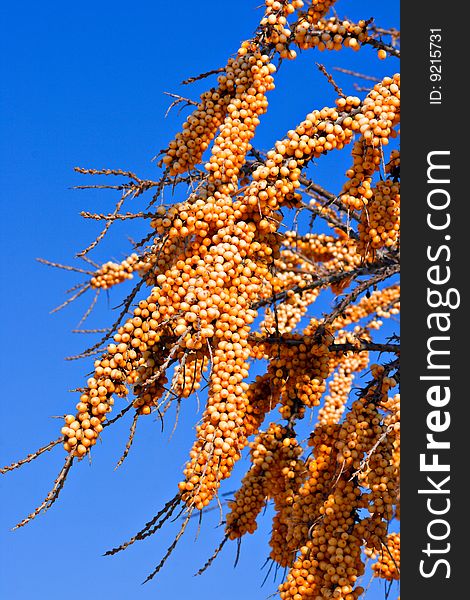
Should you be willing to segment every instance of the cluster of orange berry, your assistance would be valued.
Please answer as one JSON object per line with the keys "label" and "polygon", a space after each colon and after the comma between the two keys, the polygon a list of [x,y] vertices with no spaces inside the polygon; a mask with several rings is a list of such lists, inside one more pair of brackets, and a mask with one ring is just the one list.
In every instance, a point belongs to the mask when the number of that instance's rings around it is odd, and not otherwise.
{"label": "cluster of orange berry", "polygon": [[396,73],[391,77],[385,77],[381,82],[377,83],[364,100],[361,110],[361,114],[356,115],[355,118],[359,126],[359,130],[367,144],[376,147],[387,145],[390,137],[396,137],[396,132],[394,129],[399,122],[400,116],[400,74]]}
{"label": "cluster of orange berry", "polygon": [[229,538],[233,540],[241,537],[247,533],[252,534],[257,528],[257,524],[256,520],[265,505],[267,500],[267,496],[265,487],[266,481],[266,475],[263,466],[263,462],[267,463],[265,468],[269,469],[272,460],[272,452],[267,444],[262,443],[262,439],[259,435],[251,445],[250,460],[252,465],[243,478],[240,486],[236,492],[233,500],[228,502],[228,507],[229,511],[226,517],[226,533]]}
{"label": "cluster of orange berry", "polygon": [[[307,312],[310,305],[314,303],[319,294],[319,288],[312,290],[306,290],[305,292],[297,293],[291,289],[287,289],[286,300],[280,303],[274,311],[269,306],[266,310],[264,319],[260,324],[260,330],[272,334],[276,333],[281,335],[293,331]],[[301,288],[305,286],[305,279],[301,279],[297,285]],[[287,283],[286,287],[292,284],[291,280]]]}
{"label": "cluster of orange berry", "polygon": [[[266,8],[265,15],[260,24],[262,26],[266,25],[265,19],[267,15],[268,19],[272,15],[282,14],[283,16],[287,16],[293,14],[297,10],[304,6],[303,0],[265,0],[265,4]],[[273,24],[271,18],[271,21],[268,20],[268,24]],[[285,22],[281,22],[281,24],[285,24]]]}
{"label": "cluster of orange berry", "polygon": [[[127,365],[128,356],[117,351],[128,382],[139,384],[152,377],[152,367],[164,364],[147,354],[148,345],[160,339],[162,325],[170,321],[173,345],[177,336],[182,350],[197,351],[216,340],[208,403],[185,473],[187,479],[179,485],[186,502],[199,508],[206,506],[218,488],[220,480],[228,476],[246,441],[247,387],[243,380],[248,374],[246,361],[249,355],[248,332],[255,313],[248,308],[250,301],[256,299],[261,283],[270,280],[268,258],[277,256],[272,234],[277,230],[278,222],[272,215],[298,185],[299,168],[295,159],[288,159],[286,168],[273,166],[283,154],[310,157],[307,147],[296,145],[295,137],[309,123],[305,123],[290,135],[289,147],[279,145],[276,152],[253,175],[254,182],[243,195],[243,200],[233,201],[223,193],[214,190],[215,184],[211,182],[198,196],[181,207],[160,208],[153,224],[158,233],[167,232],[170,243],[156,265],[170,267],[155,277],[158,287],[153,288],[144,322],[137,314],[119,330],[116,341],[129,344],[136,356],[132,360],[138,364]],[[326,352],[317,357],[318,364],[313,376],[301,375],[306,381],[289,382],[284,391],[282,413],[288,419],[295,401],[317,403],[324,389],[324,380],[329,374],[328,356]],[[158,381],[150,382],[157,388],[151,393],[147,385],[143,412],[149,412],[149,396],[154,399],[162,393],[164,373],[159,373]],[[303,349],[300,344],[298,349],[288,346],[293,362],[306,360],[302,357]],[[326,113],[318,112],[319,130],[325,117],[339,118],[339,114],[326,109]],[[180,243],[190,235],[195,236],[189,247]],[[283,369],[274,360],[271,367],[277,371]],[[148,360],[153,360],[149,367],[139,368]],[[353,100],[349,106],[351,110],[357,103]],[[340,104],[345,108],[346,100]]]}
{"label": "cluster of orange berry", "polygon": [[132,373],[128,374],[128,382],[131,378],[134,382],[134,386],[133,390],[135,397],[133,405],[138,415],[149,415],[157,405],[165,390],[165,386],[168,381],[163,367],[169,350],[164,344],[160,344],[151,350],[146,350],[142,352],[141,365]]}
{"label": "cluster of orange berry", "polygon": [[213,370],[211,375],[209,396],[202,423],[196,427],[196,440],[190,453],[190,460],[184,469],[185,479],[179,485],[183,500],[190,506],[194,505],[197,509],[201,509],[209,503],[218,489],[221,480],[228,477],[234,464],[240,457],[240,452],[247,442],[244,421],[246,410],[246,398],[247,384],[243,381],[248,375],[246,355],[240,347],[238,358],[224,360],[226,351],[238,355],[232,349],[235,345],[224,340],[219,343],[215,352]]}
{"label": "cluster of orange berry", "polygon": [[395,508],[394,518],[400,520],[400,394],[395,394],[394,396],[382,401],[381,406],[385,411],[389,411],[384,420],[387,427],[392,426],[393,430],[390,435],[392,446],[392,464],[394,468],[395,488],[396,503]]}
{"label": "cluster of orange berry", "polygon": [[[244,419],[247,414],[247,384],[243,381],[247,376],[249,349],[247,337],[255,312],[248,307],[260,291],[260,285],[271,279],[266,258],[274,254],[275,246],[268,240],[257,241],[257,234],[264,221],[254,219],[255,207],[248,209],[241,200],[234,201],[226,193],[235,188],[239,170],[250,147],[249,140],[259,120],[258,116],[266,109],[265,94],[272,86],[272,68],[267,57],[244,42],[239,53],[240,67],[246,70],[246,81],[238,83],[227,109],[227,115],[212,149],[211,157],[206,165],[210,175],[206,185],[191,198],[176,209],[160,208],[152,225],[160,235],[166,235],[175,247],[173,257],[162,258],[162,267],[167,266],[155,279],[160,289],[158,303],[166,319],[171,318],[173,331],[180,339],[180,346],[190,351],[201,350],[213,355],[208,400],[202,422],[197,428],[197,437],[185,470],[185,480],[180,485],[183,499],[190,506],[201,508],[209,502],[217,490],[221,480],[228,476],[247,441]],[[194,239],[189,245],[181,246],[181,241],[190,236]]]}
{"label": "cluster of orange berry", "polygon": [[345,421],[342,423],[335,446],[337,451],[336,460],[338,464],[341,464],[343,469],[354,472],[360,472],[362,468],[362,459],[372,447],[374,443],[383,432],[383,428],[381,425],[381,418],[374,403],[368,402],[367,398],[357,399],[353,404],[350,411],[346,414]]}
{"label": "cluster of orange berry", "polygon": [[[275,219],[275,210],[284,203],[287,196],[293,193],[298,185],[299,168],[295,159],[288,159],[282,167],[275,166],[284,161],[284,156],[302,156],[304,161],[311,157],[312,153],[307,150],[308,146],[296,143],[307,126],[316,129],[313,122],[303,124],[296,132],[292,132],[287,147],[281,143],[277,147],[277,152],[268,153],[267,161],[253,173],[253,182],[242,196],[245,201],[235,201],[232,206],[222,192],[219,200],[224,203],[225,219],[229,221],[232,214],[239,229],[249,218],[253,226],[247,239],[245,259],[251,252],[255,253],[257,259],[252,268],[245,266],[243,270],[252,275],[256,273],[258,281],[264,281],[268,278],[267,257],[276,255],[275,249],[279,244],[274,241],[272,235],[277,229],[279,221]],[[186,479],[180,486],[182,492],[192,492],[183,496],[189,504],[194,502],[196,507],[205,506],[217,489],[220,480],[227,476],[234,462],[240,456],[234,445],[233,431],[230,425],[231,419],[227,416],[228,428],[224,424],[222,433],[218,425],[219,415],[224,415],[227,409],[223,398],[228,397],[238,402],[234,406],[238,409],[240,421],[232,420],[238,431],[236,448],[240,448],[247,443],[243,425],[243,417],[246,413],[246,399],[241,385],[239,393],[234,389],[230,379],[236,380],[231,370],[227,373],[226,361],[220,369],[215,357],[208,404],[202,424],[198,427],[196,443],[191,453],[191,460],[186,469]],[[292,412],[292,404],[297,397],[311,400],[313,389],[314,403],[318,402],[324,387],[324,379],[328,374],[328,352],[319,359],[318,369],[314,372],[319,377],[306,376],[307,381],[298,382],[299,389],[284,390],[282,413],[285,417]],[[240,335],[240,329],[244,331],[241,318],[229,317],[236,305],[232,305],[219,321],[226,325],[220,330],[215,331],[215,336],[223,338],[222,353],[225,353],[225,344],[235,336],[241,354],[240,359],[243,363],[237,366],[245,372],[246,347],[245,343],[246,335]],[[314,116],[313,120],[318,122],[318,129],[330,136],[328,124],[323,125],[328,117],[337,120],[339,116],[335,109],[325,109]],[[222,266],[226,261],[230,262],[236,251],[231,248],[222,247],[221,268],[216,270],[216,282],[228,272]],[[200,338],[211,337],[214,333],[209,323],[207,329],[202,322],[198,332]],[[208,245],[200,244],[206,248],[210,246],[216,250],[213,245],[221,239],[224,229],[213,236]],[[181,323],[177,320],[175,332],[183,334],[186,324],[182,321],[187,317],[180,317]],[[351,104],[346,100],[340,103],[343,109],[352,109],[359,103],[352,99]],[[173,297],[170,304],[178,310],[182,298]],[[249,296],[254,297],[260,286],[254,285],[249,290]],[[331,133],[342,138],[342,126],[337,132],[331,123]],[[214,212],[207,214],[203,211],[200,217],[213,221]],[[210,279],[210,269],[205,268],[204,276]],[[196,241],[192,243],[191,259],[194,254]],[[162,275],[159,282],[163,287],[166,277]],[[280,371],[280,365],[276,365],[274,360],[272,367]],[[259,241],[253,241],[255,231]],[[234,333],[229,326],[233,321]],[[204,303],[208,300],[202,292]],[[318,138],[313,137],[315,146]],[[205,199],[207,204],[212,196]],[[234,248],[240,252],[236,243]],[[195,284],[198,277],[193,277]],[[218,410],[222,404],[223,411]],[[215,191],[213,198],[217,200]],[[293,354],[299,353],[293,349]],[[325,144],[331,143],[326,139]],[[184,281],[181,285],[184,290]],[[323,140],[319,138],[321,145]],[[234,276],[239,274],[235,271]],[[204,199],[200,198],[202,204]]]}
{"label": "cluster of orange berry", "polygon": [[[218,152],[212,152],[210,166],[206,165],[207,170],[212,173],[214,178],[234,182],[244,158],[233,161],[240,154],[242,158],[250,148],[249,141],[253,136],[254,130],[259,123],[259,117],[266,109],[265,93],[273,88],[271,75],[275,70],[267,55],[261,55],[256,44],[246,41],[241,44],[237,57],[229,59],[223,72],[218,78],[218,86],[202,94],[200,103],[183,125],[183,130],[170,143],[162,162],[168,167],[171,175],[181,174],[191,169],[200,162],[204,153],[221,128],[214,145],[220,148]],[[266,44],[273,47],[280,57],[291,59],[296,57],[296,52],[288,47],[292,33],[286,18],[304,5],[303,0],[265,0],[265,13],[260,22],[259,29]],[[331,4],[325,3],[325,13]],[[230,153],[224,155],[230,145]],[[229,159],[226,165],[224,159]]]}
{"label": "cluster of orange berry", "polygon": [[[83,456],[96,441],[108,413],[114,403],[113,394],[123,397],[129,393],[126,384],[135,386],[135,395],[134,406],[139,414],[148,414],[164,390],[164,386],[167,381],[165,371],[162,367],[171,348],[171,341],[175,339],[175,332],[162,323],[166,314],[159,302],[160,297],[160,288],[153,288],[148,300],[141,300],[133,312],[133,316],[127,319],[114,336],[114,343],[109,344],[106,352],[101,359],[95,360],[95,375],[89,379],[77,405],[78,414],[72,419],[71,415],[65,416],[65,426],[62,431],[64,438],[64,447],[67,452],[73,452],[75,456]],[[162,335],[170,339],[168,348],[163,341],[156,345],[161,339]],[[85,422],[85,429],[79,425],[81,420]],[[99,424],[95,418],[92,422],[92,417],[99,419]]]}
{"label": "cluster of orange berry", "polygon": [[341,242],[330,235],[324,234],[307,233],[303,235],[299,235],[293,231],[287,231],[284,235],[283,245],[288,248],[292,249],[292,251],[297,252],[299,256],[297,260],[300,260],[305,257],[314,262],[327,262],[333,259],[342,246]]}
{"label": "cluster of orange berry", "polygon": [[[337,501],[333,504],[331,516],[325,517],[313,532],[312,539],[307,541],[300,549],[300,555],[295,561],[288,573],[285,581],[279,588],[281,600],[303,600],[309,598],[333,598],[339,600],[357,600],[364,592],[364,588],[356,585],[357,580],[364,572],[364,566],[361,560],[361,539],[355,532],[349,533],[351,526],[348,522],[353,521],[353,517],[344,518],[344,499],[353,496],[351,489],[352,485],[347,486],[339,484],[338,488]],[[340,523],[342,527],[335,536],[331,521]],[[335,519],[336,511],[340,516]]]}
{"label": "cluster of orange berry", "polygon": [[248,335],[255,313],[249,306],[256,296],[259,285],[267,276],[267,266],[251,260],[255,227],[242,223],[233,229],[233,235],[224,234],[224,229],[213,235],[207,247],[202,241],[200,248],[206,250],[205,268],[188,279],[189,287],[178,305],[185,311],[183,317],[176,318],[175,332],[184,334],[183,328],[192,323],[200,342],[191,342],[191,348],[211,344],[212,364],[208,400],[202,423],[197,426],[197,439],[190,454],[191,459],[185,470],[186,480],[179,485],[188,504],[194,503],[198,508],[206,505],[218,488],[220,480],[227,477],[246,443],[245,418],[247,414],[247,385],[244,381],[248,374],[247,360],[250,354]]}
{"label": "cluster of orange berry", "polygon": [[[348,179],[345,184],[340,198],[343,204],[349,208],[361,211],[365,209],[374,195],[371,185],[373,175],[380,167],[382,160],[382,146],[387,144],[389,138],[395,135],[394,127],[399,123],[400,90],[400,76],[396,74],[391,78],[385,78],[380,84],[376,84],[364,102],[361,112],[354,117],[362,137],[353,146],[352,152],[353,160],[353,165],[346,173]],[[395,150],[391,157],[390,169],[394,168],[397,158]]]}
{"label": "cluster of orange berry", "polygon": [[311,536],[312,526],[317,523],[320,515],[319,510],[332,487],[336,471],[336,463],[334,453],[334,437],[338,430],[338,425],[326,426],[317,424],[309,440],[308,445],[313,447],[313,455],[306,462],[307,474],[306,479],[294,499],[292,510],[292,521],[286,537],[286,545],[293,550],[300,548]]}
{"label": "cluster of orange berry", "polygon": [[261,376],[259,375],[249,384],[247,392],[247,411],[245,419],[246,435],[251,436],[258,432],[267,414],[276,407],[279,401],[279,396],[273,388],[270,375],[267,373]]}
{"label": "cluster of orange berry", "polygon": [[[288,170],[295,170],[297,166],[297,161],[320,157],[324,153],[336,149],[342,149],[344,145],[350,142],[353,135],[352,127],[354,122],[351,116],[340,116],[340,110],[345,113],[352,112],[360,103],[360,99],[354,97],[340,98],[336,101],[337,108],[326,107],[320,110],[315,110],[308,114],[305,120],[294,130],[289,131],[286,139],[275,143],[277,153],[273,152],[272,160],[278,164],[280,155],[284,161],[290,159],[280,170],[280,174],[285,176],[289,174]],[[300,161],[299,166],[304,164]],[[268,153],[268,159],[271,158]]]}
{"label": "cluster of orange berry", "polygon": [[[377,442],[367,455],[365,462],[358,476],[361,484],[366,489],[370,489],[369,493],[364,495],[368,503],[367,507],[371,515],[371,523],[377,523],[379,527],[383,527],[382,521],[390,522],[394,515],[394,508],[397,503],[397,478],[398,474],[394,454],[399,426],[399,413],[394,413],[394,423],[389,418],[384,420],[378,412],[376,419],[381,421],[376,425],[382,430]],[[373,364],[370,368],[371,373],[377,383],[369,387],[367,396],[374,400],[374,405],[387,406],[388,400],[388,391],[397,385],[396,380],[387,376],[383,365]],[[376,534],[372,540],[376,548],[381,541],[380,535]]]}
{"label": "cluster of orange berry", "polygon": [[304,461],[302,457],[302,449],[292,430],[288,430],[277,425],[276,430],[277,437],[281,439],[274,460],[274,464],[271,470],[271,475],[267,480],[267,487],[268,497],[273,499],[275,513],[273,518],[271,538],[269,543],[271,548],[270,558],[283,567],[291,566],[296,554],[286,544],[287,533],[292,519],[292,509],[294,498],[303,482],[306,474]]}
{"label": "cluster of orange berry", "polygon": [[167,238],[167,242],[163,245],[157,237],[155,241],[155,251],[158,250],[160,255],[156,265],[159,272],[165,272],[173,262],[172,258],[176,255],[180,255],[183,249],[185,240],[198,232],[200,237],[206,237],[210,221],[209,214],[217,215],[223,211],[222,207],[225,200],[219,193],[216,198],[212,196],[207,197],[209,193],[204,188],[197,196],[179,204],[166,208],[162,205],[157,208],[155,217],[151,222],[151,226],[162,239]]}

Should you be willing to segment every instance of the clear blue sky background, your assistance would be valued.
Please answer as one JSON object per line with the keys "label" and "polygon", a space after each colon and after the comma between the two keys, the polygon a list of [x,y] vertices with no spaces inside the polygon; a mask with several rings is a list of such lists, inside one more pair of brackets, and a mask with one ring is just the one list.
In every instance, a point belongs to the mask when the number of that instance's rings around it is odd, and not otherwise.
{"label": "clear blue sky background", "polygon": [[[67,390],[81,385],[92,361],[64,362],[64,357],[82,351],[88,340],[68,332],[76,325],[90,298],[52,316],[48,312],[64,299],[64,290],[78,282],[76,275],[49,269],[34,262],[37,256],[66,263],[97,234],[98,224],[80,220],[79,210],[110,211],[116,198],[109,192],[76,192],[69,187],[85,182],[71,170],[75,166],[133,169],[144,177],[156,177],[156,165],[149,160],[170,140],[184,120],[176,111],[164,119],[169,102],[163,91],[178,92],[197,98],[209,81],[186,88],[178,84],[185,78],[223,65],[242,40],[252,35],[261,14],[256,7],[262,0],[148,1],[135,2],[90,0],[74,3],[25,1],[4,3],[0,9],[2,89],[0,101],[1,245],[1,312],[3,325],[0,463],[7,464],[57,437],[61,422],[49,417],[72,411],[78,397]],[[8,530],[43,499],[64,459],[61,448],[0,479],[1,510],[0,525],[0,593],[5,600],[47,599],[82,596],[121,599],[147,598],[200,599],[223,594],[224,600],[263,600],[277,589],[272,577],[260,588],[265,572],[260,570],[268,553],[269,517],[262,521],[258,534],[243,541],[239,566],[234,570],[235,547],[230,545],[204,577],[193,578],[222,536],[217,510],[208,514],[196,544],[196,523],[187,533],[163,571],[151,584],[139,586],[172,541],[178,524],[171,524],[159,534],[110,559],[100,556],[107,548],[129,537],[174,494],[192,440],[197,404],[189,399],[170,445],[171,422],[163,434],[153,417],[141,420],[133,450],[119,471],[112,470],[126,441],[127,421],[107,430],[93,455],[93,466],[84,461],[75,466],[56,506],[16,533]],[[317,60],[330,68],[336,65],[379,76],[393,73],[399,68],[396,59],[378,62],[375,51],[368,47],[359,53],[304,53],[299,60],[282,64],[275,91],[270,94],[270,114],[264,118],[255,143],[267,149],[309,111],[332,103],[335,94],[314,65]],[[374,16],[380,26],[399,26],[398,2],[339,0],[338,15],[356,19]],[[350,159],[348,151],[322,159],[310,172],[318,182],[337,192]],[[146,231],[141,224],[116,228],[93,256],[99,262],[113,257],[121,260],[130,247],[125,236],[136,237]],[[110,324],[110,309],[120,303],[121,290],[113,290],[108,300],[102,295],[89,326]],[[240,464],[223,491],[233,491],[246,465]],[[339,74],[335,77],[347,92],[354,93],[352,78]],[[372,585],[369,599],[384,598],[384,586]],[[398,330],[392,322],[384,333]]]}

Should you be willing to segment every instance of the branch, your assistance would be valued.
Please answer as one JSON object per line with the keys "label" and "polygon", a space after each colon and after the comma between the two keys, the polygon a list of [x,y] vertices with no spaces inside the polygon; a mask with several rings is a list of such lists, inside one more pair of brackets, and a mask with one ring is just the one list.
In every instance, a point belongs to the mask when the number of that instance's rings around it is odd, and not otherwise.
{"label": "branch", "polygon": [[[292,290],[296,294],[300,294],[306,291],[325,286],[337,283],[345,279],[349,279],[353,280],[360,276],[378,273],[378,275],[384,279],[399,271],[399,264],[395,263],[390,266],[384,266],[383,262],[378,263],[372,263],[367,266],[363,266],[353,270],[333,274],[319,279],[303,287],[296,286],[275,294],[268,298],[260,300],[252,304],[251,308],[255,310],[278,301],[284,301]],[[358,295],[368,287],[377,282],[367,279],[365,287],[356,295]],[[341,308],[338,314],[344,310],[345,306]],[[388,273],[384,276],[385,270]],[[388,275],[391,268],[393,270]]]}
{"label": "branch", "polygon": [[359,222],[361,221],[361,217],[356,211],[352,211],[349,209],[341,202],[340,197],[324,189],[324,188],[305,177],[302,174],[299,179],[300,183],[305,186],[304,193],[315,198],[317,197],[311,193],[311,191],[328,201],[325,207],[327,207],[331,204],[335,204],[342,211],[348,213],[351,218]]}
{"label": "branch", "polygon": [[370,287],[376,285],[400,271],[400,265],[397,263],[383,268],[371,278],[359,283],[354,290],[343,298],[343,299],[328,316],[324,319],[324,325],[331,324],[345,309],[349,305],[357,299],[361,293],[362,293]]}
{"label": "branch", "polygon": [[62,489],[69,471],[73,463],[74,458],[73,454],[68,454],[63,467],[55,481],[52,489],[48,494],[40,506],[36,508],[33,512],[15,526],[13,529],[21,528],[43,511],[47,511],[57,499]]}
{"label": "branch", "polygon": [[[358,340],[358,343],[345,343],[331,344],[329,347],[330,352],[351,352],[373,351],[399,353],[400,351],[400,344],[386,343],[377,343]],[[278,344],[288,346],[296,346],[304,343],[304,339],[291,339],[282,337],[273,337],[261,338],[253,336],[248,339],[254,342],[259,343]]]}
{"label": "branch", "polygon": [[369,38],[362,43],[364,44],[368,44],[372,46],[377,49],[383,49],[389,54],[398,58],[400,58],[400,50],[391,45],[385,43],[380,40],[377,40],[373,38]]}
{"label": "branch", "polygon": [[317,63],[316,64],[316,65],[320,71],[327,79],[327,80],[334,89],[338,96],[345,98],[347,96],[346,95],[341,88],[337,85],[332,76],[326,69],[326,68],[323,64]]}
{"label": "branch", "polygon": [[187,79],[181,82],[182,85],[187,85],[197,81],[208,77],[212,75],[222,73],[225,71],[225,67],[221,67],[196,76],[187,78]]}
{"label": "branch", "polygon": [[[311,212],[315,215],[323,219],[336,228],[344,232],[349,238],[357,240],[359,239],[357,232],[351,228],[348,224],[346,224],[331,210],[326,209],[325,206],[318,206],[301,203],[302,208]],[[312,216],[312,221],[314,218]]]}

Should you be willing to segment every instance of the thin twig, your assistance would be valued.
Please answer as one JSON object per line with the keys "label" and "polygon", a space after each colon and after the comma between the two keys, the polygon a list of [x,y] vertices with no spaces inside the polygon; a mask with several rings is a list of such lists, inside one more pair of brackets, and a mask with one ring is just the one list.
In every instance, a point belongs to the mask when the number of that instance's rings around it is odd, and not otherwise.
{"label": "thin twig", "polygon": [[109,332],[111,328],[98,328],[96,329],[74,329],[73,328],[72,333],[86,334],[92,334]]}
{"label": "thin twig", "polygon": [[184,107],[194,105],[192,106],[197,106],[200,104],[197,102],[179,95],[167,92],[164,92],[164,94],[176,99],[170,104],[165,114],[165,119],[172,109],[180,103],[184,103],[184,106],[179,109],[186,108]]}
{"label": "thin twig", "polygon": [[179,532],[158,565],[155,568],[147,577],[143,583],[146,583],[152,579],[161,569],[164,565],[176,546],[179,540],[182,536],[189,522],[193,508],[189,508],[188,515],[183,523]]}
{"label": "thin twig", "polygon": [[32,461],[38,457],[45,452],[50,450],[63,441],[63,436],[60,436],[59,438],[50,442],[33,453],[30,454],[25,458],[19,461],[13,463],[0,469],[0,473],[4,474]]}
{"label": "thin twig", "polygon": [[318,68],[322,74],[326,77],[329,83],[331,84],[338,96],[345,98],[346,96],[342,89],[337,85],[332,76],[326,69],[324,65],[319,63],[315,63]]}
{"label": "thin twig", "polygon": [[129,452],[134,439],[137,423],[140,414],[136,412],[133,419],[131,426],[127,443],[123,453],[121,457],[116,465],[115,470],[121,466],[128,455]]}
{"label": "thin twig", "polygon": [[187,328],[180,336],[170,351],[167,358],[152,376],[146,380],[142,384],[138,384],[140,388],[144,391],[153,383],[159,379],[173,360],[175,355],[178,351],[182,342],[191,328]]}
{"label": "thin twig", "polygon": [[131,403],[125,407],[113,418],[104,422],[103,425],[103,429],[111,425],[117,421],[121,418],[132,408],[133,408],[133,404]]}
{"label": "thin twig", "polygon": [[75,300],[77,299],[87,291],[91,286],[90,284],[86,284],[86,285],[71,297],[69,298],[64,302],[60,305],[55,308],[51,311],[49,312],[52,314],[59,311]]}
{"label": "thin twig", "polygon": [[64,270],[76,272],[86,274],[92,276],[95,274],[93,271],[85,270],[77,267],[55,263],[45,259],[41,258],[36,258],[37,261],[42,264],[56,268],[59,268]]}
{"label": "thin twig", "polygon": [[393,46],[385,43],[383,41],[372,38],[368,38],[367,40],[364,40],[363,44],[368,44],[379,50],[381,49],[386,51],[389,54],[399,59],[401,55],[400,50]]}
{"label": "thin twig", "polygon": [[[97,246],[104,237],[109,229],[114,220],[111,219],[106,221],[105,227],[103,229],[97,237],[88,247],[76,254],[77,257],[81,257],[87,254]],[[121,199],[117,202],[113,215],[118,214],[123,204],[130,194],[131,194],[132,190],[129,190],[122,194]]]}
{"label": "thin twig", "polygon": [[[252,304],[250,308],[257,310],[261,307],[268,305],[274,302],[282,301],[286,300],[291,291],[300,294],[306,291],[340,282],[340,281],[350,278],[352,281],[358,277],[365,275],[370,275],[376,273],[382,277],[384,271],[392,269],[388,266],[384,266],[383,262],[373,263],[368,265],[359,267],[350,271],[332,274],[318,279],[309,284],[304,287],[296,286],[282,291],[275,294],[269,298],[264,298]],[[387,274],[385,278],[399,271],[399,264],[393,264],[393,273]],[[374,285],[373,281],[370,285]],[[365,289],[370,286],[365,286]]]}
{"label": "thin twig", "polygon": [[101,265],[98,264],[89,257],[87,256],[83,256],[82,259],[84,261],[91,265],[95,269],[100,269]]}
{"label": "thin twig", "polygon": [[351,70],[340,67],[333,67],[333,69],[339,72],[356,77],[360,78],[377,83],[378,83],[382,80],[373,76],[368,75]]}
{"label": "thin twig", "polygon": [[74,457],[70,452],[66,458],[65,463],[54,483],[52,490],[48,494],[40,506],[36,508],[33,512],[15,526],[13,529],[17,529],[22,527],[32,520],[43,511],[47,511],[57,499],[62,489],[69,471],[73,463]]}
{"label": "thin twig", "polygon": [[77,329],[81,326],[91,313],[96,304],[97,301],[100,293],[100,289],[97,289],[92,301],[90,305],[80,320],[76,327]]}
{"label": "thin twig", "polygon": [[214,69],[202,74],[198,75],[199,76],[190,77],[180,83],[183,85],[187,85],[208,77],[215,74],[223,73],[225,70],[224,66],[220,68]]}
{"label": "thin twig", "polygon": [[357,232],[352,229],[348,224],[343,222],[330,208],[326,208],[322,205],[319,206],[302,203],[302,208],[311,212],[315,215],[323,219],[336,228],[344,232],[349,238],[357,240],[359,239]]}
{"label": "thin twig", "polygon": [[204,573],[212,564],[228,540],[229,539],[227,535],[222,539],[222,540],[218,547],[217,547],[212,555],[206,562],[203,567],[200,568],[194,576],[198,576]]}

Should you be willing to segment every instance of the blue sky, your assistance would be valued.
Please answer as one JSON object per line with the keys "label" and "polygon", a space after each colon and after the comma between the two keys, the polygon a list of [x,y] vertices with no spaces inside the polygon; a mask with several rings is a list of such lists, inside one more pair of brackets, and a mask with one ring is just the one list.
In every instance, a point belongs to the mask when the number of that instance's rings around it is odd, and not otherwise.
{"label": "blue sky", "polygon": [[[163,91],[182,93],[196,99],[210,81],[184,87],[179,83],[187,77],[224,65],[243,39],[250,37],[260,17],[259,0],[180,2],[83,1],[76,3],[27,1],[4,4],[0,10],[2,77],[3,89],[0,96],[1,247],[2,313],[5,344],[1,353],[2,384],[0,462],[5,465],[57,437],[61,422],[49,417],[73,410],[77,397],[67,391],[80,385],[92,366],[91,361],[65,362],[63,357],[81,352],[89,340],[71,333],[91,297],[52,316],[48,312],[64,299],[64,291],[78,281],[75,275],[46,268],[35,261],[37,256],[66,263],[97,234],[99,225],[81,220],[79,210],[109,212],[116,199],[111,192],[74,191],[69,188],[85,181],[73,172],[73,166],[132,169],[143,177],[157,177],[157,168],[150,160],[174,136],[187,113],[164,116],[169,102]],[[105,550],[130,536],[174,494],[191,442],[198,403],[188,400],[170,444],[171,422],[163,433],[154,418],[141,419],[132,453],[119,471],[113,469],[126,440],[128,422],[105,431],[89,465],[85,460],[75,467],[56,506],[16,533],[8,530],[44,498],[64,458],[60,448],[0,480],[2,508],[0,519],[1,593],[8,600],[44,599],[59,600],[66,594],[85,594],[121,600],[170,597],[177,600],[191,596],[197,599],[222,592],[225,600],[237,600],[241,593],[251,600],[263,600],[277,589],[272,577],[260,588],[265,572],[260,570],[268,553],[269,518],[262,520],[257,534],[243,541],[239,566],[234,570],[235,546],[228,546],[205,576],[193,578],[223,535],[217,510],[206,515],[196,544],[197,523],[192,526],[157,579],[145,586],[139,585],[170,545],[178,524],[171,524],[159,534],[110,559],[101,556]],[[335,94],[315,66],[315,61],[380,76],[398,71],[397,60],[377,61],[375,50],[365,47],[362,52],[304,53],[299,60],[283,63],[269,98],[271,105],[255,140],[258,147],[267,149],[313,109],[331,104]],[[379,26],[399,26],[398,2],[340,0],[336,6],[339,15],[357,19],[374,15]],[[92,257],[99,262],[123,258],[130,247],[126,236],[138,238],[146,226],[134,223],[130,226],[117,226]],[[318,182],[337,192],[350,159],[348,151],[323,158],[310,172]],[[110,309],[120,304],[121,290],[116,289],[107,297],[103,294],[88,325],[98,327],[110,323]],[[222,491],[234,490],[246,465],[240,464]],[[336,74],[337,81],[347,92],[355,94],[351,77]],[[384,586],[372,585],[368,598],[384,598]],[[397,331],[397,324],[390,324],[385,332]]]}

